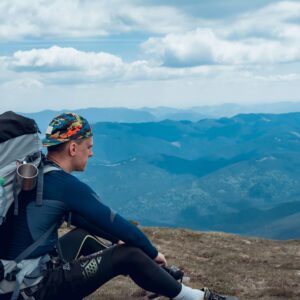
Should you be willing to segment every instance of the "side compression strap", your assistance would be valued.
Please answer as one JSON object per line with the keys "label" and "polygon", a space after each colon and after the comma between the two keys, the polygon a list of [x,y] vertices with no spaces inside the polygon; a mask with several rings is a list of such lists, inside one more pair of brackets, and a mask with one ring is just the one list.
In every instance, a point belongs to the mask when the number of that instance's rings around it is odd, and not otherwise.
{"label": "side compression strap", "polygon": [[[57,226],[57,224],[55,223],[43,234],[32,244],[21,253],[14,261],[14,262],[7,271],[8,274],[15,270],[15,267],[16,269],[18,263],[19,263],[24,259],[28,257],[35,249],[43,243],[45,242],[45,241],[50,235]],[[21,277],[19,282],[18,279],[16,282],[14,291],[12,295],[11,300],[17,300],[18,297],[20,293],[20,287],[23,279]]]}
{"label": "side compression strap", "polygon": [[27,248],[20,254],[17,257],[14,261],[17,263],[18,263],[29,256],[32,252],[36,250],[38,246],[39,246],[45,242],[53,231],[57,226],[57,224],[55,223],[44,233],[32,244]]}
{"label": "side compression strap", "polygon": [[28,257],[36,248],[46,241],[46,240],[50,235],[55,228],[56,228],[57,224],[55,223],[43,234],[32,244],[27,248],[20,254],[17,257],[14,261],[14,264],[10,264],[12,265],[6,271],[6,273],[9,273],[13,271],[17,265],[19,263],[24,259]]}
{"label": "side compression strap", "polygon": [[41,206],[42,205],[43,195],[44,176],[44,171],[43,160],[41,160],[40,165],[38,171],[39,169],[37,181],[36,199],[36,204],[37,206]]}
{"label": "side compression strap", "polygon": [[13,181],[13,190],[14,206],[14,215],[17,216],[18,214],[18,201],[17,186],[17,177],[15,174]]}

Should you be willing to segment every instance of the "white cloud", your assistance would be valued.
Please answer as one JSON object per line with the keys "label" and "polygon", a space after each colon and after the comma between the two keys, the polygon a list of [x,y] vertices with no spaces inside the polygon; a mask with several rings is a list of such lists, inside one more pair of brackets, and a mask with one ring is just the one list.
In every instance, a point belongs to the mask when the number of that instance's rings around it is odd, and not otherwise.
{"label": "white cloud", "polygon": [[[37,104],[42,108],[47,104],[49,108],[65,106],[62,102],[67,99],[67,106],[97,106],[98,100],[105,106],[107,99],[113,101],[112,106],[130,105],[134,106],[153,105],[171,105],[179,106],[213,103],[250,101],[297,100],[299,94],[300,66],[300,3],[295,1],[277,2],[258,10],[253,5],[251,12],[236,15],[237,10],[233,13],[225,13],[226,17],[200,19],[198,12],[202,6],[191,1],[183,2],[177,5],[171,1],[71,0],[62,1],[30,0],[2,0],[0,4],[0,38],[4,46],[0,60],[0,98],[8,108],[15,99],[17,108],[22,105],[31,110],[35,109],[34,99],[44,99]],[[133,52],[137,52],[137,41],[144,38],[145,42],[141,46],[143,51],[139,53],[131,53],[132,45],[118,48],[119,44],[115,44],[105,47],[105,42],[110,43],[111,38],[103,38],[100,45],[97,37],[110,35],[118,36],[120,40],[135,39]],[[27,107],[24,99],[32,105]],[[161,5],[162,1],[170,6]],[[208,0],[207,9],[211,5]],[[191,12],[195,6],[197,11]],[[90,44],[84,42],[93,40]]]}
{"label": "white cloud", "polygon": [[193,68],[179,69],[164,67],[145,60],[137,60],[129,63],[125,62],[119,57],[108,53],[100,52],[90,52],[80,51],[74,48],[66,48],[54,46],[46,49],[34,49],[27,51],[17,51],[10,57],[0,57],[0,66],[3,60],[3,68],[6,68],[6,72],[14,73],[19,77],[25,76],[27,78],[32,78],[41,82],[56,84],[82,84],[99,82],[103,80],[113,81],[150,80],[165,80],[185,77],[206,76],[214,72],[211,67],[203,66]]}
{"label": "white cloud", "polygon": [[143,31],[155,33],[181,32],[193,27],[201,22],[201,20],[198,20],[193,17],[184,14],[174,7],[166,6],[144,6],[128,5],[120,8],[120,19],[126,18],[131,25],[130,31]]}
{"label": "white cloud", "polygon": [[283,1],[279,2],[276,2],[261,9],[250,13],[246,13],[239,16],[230,24],[225,24],[225,27],[219,29],[219,32],[227,36],[241,39],[245,38],[258,37],[282,40],[286,38],[289,39],[299,37],[300,23],[299,24],[300,14],[300,3],[293,1]]}
{"label": "white cloud", "polygon": [[0,55],[0,69],[1,71],[5,69],[6,67],[6,58],[5,57],[1,57]]}
{"label": "white cloud", "polygon": [[60,38],[79,38],[104,36],[115,33],[134,32],[143,32],[166,33],[172,31],[180,31],[191,27],[195,21],[194,18],[186,16],[177,9],[172,7],[164,6],[157,7],[149,5],[148,6],[138,5],[133,1],[109,0],[91,0],[87,1],[73,0],[55,0],[51,1],[39,0],[29,0],[25,1],[11,0],[2,0],[0,3],[0,17],[1,21],[0,32],[0,38],[3,40],[11,40],[22,39],[28,37],[49,38],[53,37]]}
{"label": "white cloud", "polygon": [[199,29],[182,34],[170,34],[162,38],[149,38],[142,46],[146,54],[157,57],[162,64],[173,67],[184,67],[200,65],[219,64],[269,64],[294,61],[300,59],[300,43],[291,41],[284,44],[277,41],[266,40],[257,38],[240,41],[232,40],[226,40],[220,37],[210,29]]}
{"label": "white cloud", "polygon": [[142,48],[146,54],[155,58],[161,63],[167,66],[176,67],[184,67],[213,64],[231,64],[235,65],[260,64],[272,64],[300,61],[300,42],[299,38],[300,34],[300,3],[292,2],[280,2],[251,13],[241,15],[237,19],[230,23],[226,20],[212,23],[210,27],[204,28],[202,27],[182,33],[170,33],[163,37],[150,38],[142,44]]}
{"label": "white cloud", "polygon": [[64,70],[95,70],[99,68],[116,68],[123,64],[122,59],[111,54],[102,52],[97,53],[93,52],[87,52],[79,51],[73,48],[65,48],[54,46],[47,49],[33,49],[29,51],[17,51],[13,56],[12,65],[17,68],[26,69],[39,69],[52,70],[56,71],[61,69]]}
{"label": "white cloud", "polygon": [[[3,85],[15,85],[22,87],[33,85],[37,87],[43,85],[70,85],[77,86],[89,84],[94,84],[106,82],[132,82],[160,80],[175,80],[179,79],[184,80],[194,79],[203,80],[217,78],[222,78],[223,81],[242,81],[295,81],[299,80],[299,74],[277,70],[276,74],[270,69],[271,74],[261,74],[261,68],[246,68],[243,66],[216,64],[204,65],[181,68],[177,68],[165,66],[145,60],[137,60],[129,63],[124,61],[119,57],[108,53],[100,52],[90,52],[80,51],[74,48],[66,48],[55,46],[45,49],[34,49],[27,51],[17,51],[12,56],[0,57],[0,70],[1,68],[0,83]],[[176,39],[174,39],[174,46],[176,43]],[[183,49],[181,53],[186,54]],[[221,55],[225,55],[225,50]]]}
{"label": "white cloud", "polygon": [[29,89],[34,88],[34,89],[38,88],[42,88],[44,86],[39,80],[32,78],[22,78],[18,79],[13,79],[2,84],[3,89],[4,88],[19,89]]}
{"label": "white cloud", "polygon": [[263,81],[275,82],[292,81],[300,81],[300,74],[290,73],[292,74],[280,74],[267,76],[259,75],[254,75],[256,76],[251,75],[250,78],[253,79]]}

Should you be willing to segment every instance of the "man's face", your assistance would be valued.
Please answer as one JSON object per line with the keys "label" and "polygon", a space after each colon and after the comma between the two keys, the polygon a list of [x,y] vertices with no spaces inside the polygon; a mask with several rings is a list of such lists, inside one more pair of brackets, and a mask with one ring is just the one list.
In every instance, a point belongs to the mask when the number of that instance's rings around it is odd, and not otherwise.
{"label": "man's face", "polygon": [[84,171],[85,168],[87,164],[88,159],[93,155],[92,149],[93,145],[93,141],[92,137],[88,137],[78,143],[76,143],[76,154],[74,157],[74,171]]}

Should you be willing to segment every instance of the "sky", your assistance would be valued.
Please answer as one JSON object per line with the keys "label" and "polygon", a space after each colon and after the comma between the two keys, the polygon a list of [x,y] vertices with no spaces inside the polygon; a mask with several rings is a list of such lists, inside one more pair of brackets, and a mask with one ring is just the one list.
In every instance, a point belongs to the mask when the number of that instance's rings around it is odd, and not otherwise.
{"label": "sky", "polygon": [[48,109],[69,109],[91,107],[125,107],[132,108],[166,106],[182,108],[226,103],[249,104],[289,101],[300,102],[300,1],[252,0],[131,0],[127,1],[115,0],[0,0],[0,113],[7,110],[33,112]]}

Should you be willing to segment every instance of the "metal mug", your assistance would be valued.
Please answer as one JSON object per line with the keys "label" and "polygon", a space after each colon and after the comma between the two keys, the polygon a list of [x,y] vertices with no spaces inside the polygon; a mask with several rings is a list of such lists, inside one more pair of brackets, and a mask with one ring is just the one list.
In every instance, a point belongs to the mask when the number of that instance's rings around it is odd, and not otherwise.
{"label": "metal mug", "polygon": [[39,172],[37,167],[35,165],[28,163],[22,163],[24,164],[20,164],[17,168],[17,173],[18,181],[20,182],[22,190],[25,191],[29,191],[35,188],[37,181],[38,172]]}

